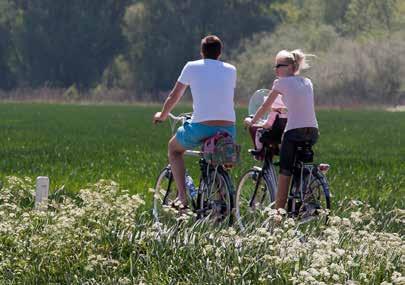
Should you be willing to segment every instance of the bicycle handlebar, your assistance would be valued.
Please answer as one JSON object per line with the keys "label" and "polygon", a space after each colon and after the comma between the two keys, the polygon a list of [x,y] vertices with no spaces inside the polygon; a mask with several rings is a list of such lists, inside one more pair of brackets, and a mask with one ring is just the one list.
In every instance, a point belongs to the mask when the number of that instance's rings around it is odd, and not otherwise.
{"label": "bicycle handlebar", "polygon": [[182,118],[174,115],[175,114],[170,113],[169,112],[169,117],[174,120],[179,120]]}
{"label": "bicycle handlebar", "polygon": [[175,122],[169,121],[171,128],[172,133],[174,133],[176,126],[178,122],[182,122],[183,125],[184,123],[187,119],[191,118],[191,113],[186,113],[180,114],[177,116],[171,113],[168,114],[168,115],[170,119],[174,121]]}
{"label": "bicycle handlebar", "polygon": [[168,116],[172,119],[176,121],[184,120],[189,118],[191,117],[191,113],[186,113],[180,114],[177,116],[173,115],[175,114],[169,113]]}

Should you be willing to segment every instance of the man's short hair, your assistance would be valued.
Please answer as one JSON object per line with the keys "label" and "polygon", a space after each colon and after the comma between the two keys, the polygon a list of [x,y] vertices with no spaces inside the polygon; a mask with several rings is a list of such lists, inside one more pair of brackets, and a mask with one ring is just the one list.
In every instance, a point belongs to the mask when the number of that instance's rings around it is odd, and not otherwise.
{"label": "man's short hair", "polygon": [[213,59],[215,60],[218,59],[221,53],[223,45],[221,40],[217,36],[213,35],[211,35],[203,38],[201,42],[201,51],[203,55],[204,58]]}

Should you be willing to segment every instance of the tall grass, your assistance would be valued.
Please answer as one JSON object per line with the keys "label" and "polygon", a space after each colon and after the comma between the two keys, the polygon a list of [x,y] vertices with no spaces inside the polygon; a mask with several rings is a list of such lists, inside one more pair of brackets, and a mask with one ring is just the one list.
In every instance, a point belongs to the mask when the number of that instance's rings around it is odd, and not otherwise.
{"label": "tall grass", "polygon": [[297,225],[294,220],[282,218],[269,208],[262,213],[268,217],[266,222],[242,233],[233,228],[217,228],[202,221],[196,222],[191,218],[178,218],[176,223],[153,224],[149,214],[142,209],[143,200],[137,195],[131,195],[121,189],[117,183],[103,180],[80,191],[75,195],[67,195],[60,192],[52,196],[47,211],[33,210],[33,182],[28,178],[7,177],[0,193],[0,283],[13,284],[47,284],[52,283],[75,284],[382,284],[402,284],[405,280],[404,272],[405,244],[403,240],[403,232],[399,231],[405,222],[405,210],[396,208],[383,214],[386,219],[383,226],[378,216],[380,210],[358,201],[344,201],[338,216],[331,216],[329,227],[319,223],[304,227]]}
{"label": "tall grass", "polygon": [[[235,228],[220,228],[191,218],[174,215],[172,220],[159,224],[153,224],[150,212],[152,196],[147,189],[153,186],[158,171],[167,163],[167,143],[170,133],[167,125],[151,126],[150,119],[156,107],[11,104],[0,104],[0,176],[3,183],[0,193],[0,284],[32,284],[57,283],[82,284],[354,284],[404,284],[404,176],[403,172],[405,152],[404,143],[405,113],[394,113],[379,111],[318,111],[321,135],[315,148],[316,160],[330,163],[332,167],[328,176],[332,192],[332,214],[329,227],[317,222],[301,227],[292,220],[281,217],[269,209],[261,213],[267,221],[242,233]],[[33,211],[34,178],[39,175],[49,175],[52,182],[48,211]],[[243,171],[257,163],[246,152],[252,144],[238,121],[238,140],[243,146],[242,164],[231,172],[235,183]],[[187,159],[187,165],[193,175],[197,174],[198,166],[195,160]],[[240,108],[237,118],[242,118],[246,111]],[[180,107],[177,111],[187,111],[189,107]],[[114,179],[116,183],[101,178]]]}
{"label": "tall grass", "polygon": [[[75,191],[88,183],[95,184],[98,180],[108,178],[118,182],[132,193],[140,193],[148,204],[152,198],[146,189],[153,187],[157,175],[167,162],[167,142],[171,134],[167,123],[156,126],[151,124],[151,117],[158,107],[122,106],[90,106],[39,104],[0,104],[0,178],[10,175],[21,177],[27,176],[34,178],[40,175],[50,176],[52,192],[61,189]],[[403,112],[322,110],[317,112],[321,135],[319,141],[315,146],[315,161],[332,164],[328,177],[334,196],[333,203],[346,197],[370,202],[374,206],[378,205],[390,207],[395,204],[399,207],[403,207],[405,191],[403,170],[405,166],[405,144],[404,146],[405,113]],[[246,109],[239,109],[237,115],[238,119],[237,140],[242,146],[242,163],[230,172],[236,184],[241,174],[253,165],[258,165],[246,151],[252,147],[250,139],[240,122],[246,113]],[[194,177],[198,174],[198,164],[194,157],[186,160],[187,166]],[[190,107],[179,107],[175,112],[188,111]]]}

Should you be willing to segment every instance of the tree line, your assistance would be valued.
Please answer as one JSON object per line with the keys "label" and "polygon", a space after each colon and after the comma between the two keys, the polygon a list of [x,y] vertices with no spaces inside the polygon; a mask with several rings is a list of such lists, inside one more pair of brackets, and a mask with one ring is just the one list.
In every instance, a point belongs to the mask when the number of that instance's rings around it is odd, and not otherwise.
{"label": "tree line", "polygon": [[[400,101],[405,88],[400,78],[405,73],[401,66],[389,71],[381,61],[391,63],[396,54],[404,51],[405,3],[397,0],[228,0],[224,1],[210,0],[203,1],[189,0],[77,0],[63,1],[41,0],[0,0],[0,90],[14,90],[20,88],[63,88],[79,97],[107,93],[111,90],[126,90],[125,96],[140,100],[159,100],[171,87],[185,62],[199,57],[199,40],[207,34],[215,34],[221,37],[225,44],[223,59],[238,65],[239,77],[237,94],[240,99],[254,89],[268,87],[272,80],[272,59],[277,49],[286,48],[302,48],[318,56],[314,63],[314,68],[309,75],[320,79],[318,87],[325,101],[331,101],[332,95],[347,96],[346,92],[355,93],[358,99],[380,100],[380,93],[388,93],[383,100]],[[339,67],[326,78],[320,69],[326,66],[333,70],[333,60],[339,59],[355,70],[352,77],[343,76],[348,72]],[[383,72],[395,72],[397,76],[389,76]],[[375,83],[376,78],[384,82],[381,86]],[[370,45],[376,48],[373,52],[369,50]],[[357,65],[363,66],[356,72]],[[382,87],[385,91],[377,92]]]}

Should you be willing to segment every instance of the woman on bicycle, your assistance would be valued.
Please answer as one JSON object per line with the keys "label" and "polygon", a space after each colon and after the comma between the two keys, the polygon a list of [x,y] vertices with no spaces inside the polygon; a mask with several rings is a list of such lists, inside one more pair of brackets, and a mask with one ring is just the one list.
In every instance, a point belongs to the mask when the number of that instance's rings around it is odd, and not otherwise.
{"label": "woman on bicycle", "polygon": [[[281,95],[279,95],[272,104],[270,113],[265,121],[261,121],[250,125],[249,130],[256,151],[262,151],[263,147],[263,143],[261,142],[263,134],[270,135],[271,141],[278,142],[276,146],[278,150],[278,145],[281,141],[281,137],[285,127],[287,119],[287,108],[281,98]],[[249,124],[253,117],[249,116],[250,117],[245,118],[245,124]],[[279,124],[275,124],[278,120]]]}
{"label": "woman on bicycle", "polygon": [[287,200],[288,190],[291,178],[297,144],[304,142],[315,144],[318,138],[318,125],[315,113],[313,87],[311,80],[305,77],[299,75],[300,71],[309,67],[306,60],[308,55],[299,50],[290,51],[282,50],[276,55],[274,68],[277,78],[274,82],[267,99],[258,109],[255,115],[251,121],[245,121],[245,125],[251,125],[256,123],[271,107],[276,98],[280,94],[288,109],[288,119],[281,145],[280,160],[280,169],[278,191],[276,197],[275,209],[284,208]]}
{"label": "woman on bicycle", "polygon": [[187,198],[185,188],[185,169],[183,155],[187,149],[192,149],[202,144],[203,140],[214,135],[219,132],[226,132],[235,138],[236,128],[235,129],[234,91],[236,84],[236,68],[232,65],[219,60],[222,48],[222,41],[216,36],[207,36],[201,40],[201,53],[202,59],[189,62],[185,65],[173,89],[166,100],[161,111],[156,113],[153,118],[154,123],[160,122],[166,120],[170,112],[181,98],[188,86],[190,86],[193,102],[193,115],[191,121],[186,123],[178,129],[176,135],[171,138],[168,145],[169,151],[169,160],[178,191],[178,198],[174,205],[181,203],[180,208],[187,208]]}

